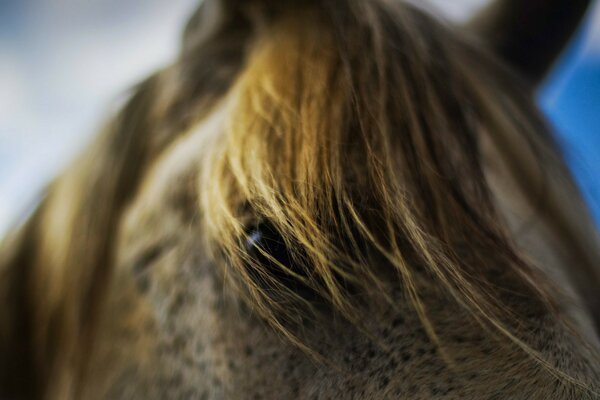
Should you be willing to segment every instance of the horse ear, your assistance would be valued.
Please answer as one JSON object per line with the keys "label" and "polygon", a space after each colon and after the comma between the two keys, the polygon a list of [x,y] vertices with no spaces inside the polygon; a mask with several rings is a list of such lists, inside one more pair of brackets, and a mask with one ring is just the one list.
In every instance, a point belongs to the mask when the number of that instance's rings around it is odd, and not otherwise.
{"label": "horse ear", "polygon": [[186,46],[192,44],[194,45],[205,42],[225,31],[236,24],[244,21],[243,15],[234,8],[229,0],[204,0],[189,20],[184,30],[183,41]]}
{"label": "horse ear", "polygon": [[467,29],[473,32],[485,42],[492,50],[533,84],[539,84],[579,24],[590,2],[589,0],[492,0],[491,4],[473,17],[467,24]]}
{"label": "horse ear", "polygon": [[295,3],[304,3],[310,0],[204,0],[189,20],[185,28],[183,38],[184,47],[195,46],[213,39],[234,34],[245,33],[246,39],[250,30],[268,19],[270,15],[276,14],[280,10],[287,8]]}

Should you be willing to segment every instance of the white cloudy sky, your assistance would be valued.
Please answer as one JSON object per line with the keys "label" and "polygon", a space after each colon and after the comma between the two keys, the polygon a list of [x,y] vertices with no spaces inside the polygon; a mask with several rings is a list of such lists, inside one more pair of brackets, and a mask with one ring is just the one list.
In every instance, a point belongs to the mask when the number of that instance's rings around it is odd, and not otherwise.
{"label": "white cloudy sky", "polygon": [[[0,0],[0,236],[31,204],[46,182],[66,166],[76,152],[87,142],[102,119],[109,113],[131,85],[173,57],[177,50],[178,36],[186,18],[200,0]],[[453,19],[463,20],[486,0],[431,0]],[[595,21],[587,42],[586,51],[600,56],[600,7],[595,7]]]}
{"label": "white cloudy sky", "polygon": [[66,166],[76,152],[89,140],[95,129],[116,104],[130,86],[173,57],[176,53],[179,31],[198,0],[96,0],[92,1],[70,0],[0,0],[0,234],[22,214],[47,182]]}

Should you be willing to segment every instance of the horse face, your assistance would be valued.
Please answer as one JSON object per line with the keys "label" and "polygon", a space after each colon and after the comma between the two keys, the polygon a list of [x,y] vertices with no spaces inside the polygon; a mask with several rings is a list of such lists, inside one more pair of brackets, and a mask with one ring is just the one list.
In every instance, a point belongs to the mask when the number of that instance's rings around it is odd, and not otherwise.
{"label": "horse face", "polygon": [[[579,198],[520,79],[469,39],[407,6],[388,2],[309,2],[305,8],[293,1],[247,3],[206,1],[187,27],[180,61],[145,81],[92,149],[51,188],[48,198],[1,260],[6,272],[0,340],[0,382],[11,397],[34,398],[443,398],[571,398],[592,395],[599,373],[595,356],[598,345],[592,318],[597,243],[584,211],[569,206]],[[470,28],[533,83],[540,79],[547,62],[523,69],[519,41],[497,41],[484,35],[491,15],[484,13]],[[502,22],[530,11],[514,4],[500,13]],[[524,34],[515,24],[501,24],[505,38]],[[557,50],[550,46],[533,58],[550,59]],[[564,181],[544,180],[540,165]],[[540,187],[547,200],[539,205]],[[557,282],[565,293],[552,289]]]}
{"label": "horse face", "polygon": [[[417,278],[441,343],[455,364],[449,364],[427,333],[405,290],[399,285],[391,290],[395,303],[369,307],[369,318],[364,331],[327,308],[302,326],[302,339],[322,360],[292,344],[266,323],[257,312],[240,300],[237,292],[227,281],[207,244],[198,190],[202,176],[199,155],[209,151],[212,139],[222,131],[226,113],[222,105],[188,134],[172,144],[148,171],[141,188],[125,213],[118,230],[116,268],[108,292],[105,313],[98,327],[99,334],[85,393],[85,398],[314,398],[385,398],[420,397],[427,398],[484,397],[497,393],[516,398],[543,394],[561,395],[562,387],[552,376],[536,368],[535,363],[524,358],[521,350],[490,336],[460,306],[438,289],[427,285],[428,276],[424,273]],[[562,361],[574,358],[573,345],[567,335],[558,342],[550,336],[561,331],[548,316],[533,316],[543,331],[526,338],[537,346],[552,346],[553,355]],[[507,377],[526,373],[530,378],[519,378],[512,387],[504,387]],[[521,301],[517,307],[522,313],[533,310]]]}

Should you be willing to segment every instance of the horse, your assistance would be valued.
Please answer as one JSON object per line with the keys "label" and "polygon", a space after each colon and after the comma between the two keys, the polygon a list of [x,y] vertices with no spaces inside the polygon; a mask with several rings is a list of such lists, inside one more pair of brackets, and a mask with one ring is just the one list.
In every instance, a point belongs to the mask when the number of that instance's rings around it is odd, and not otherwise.
{"label": "horse", "polygon": [[549,126],[534,104],[533,93],[584,14],[588,1],[537,1],[497,0],[463,24],[449,24],[410,3],[397,0],[204,0],[185,27],[178,59],[138,84],[120,111],[104,125],[94,143],[50,185],[39,207],[1,243],[0,260],[0,397],[8,399],[456,399],[553,399],[598,398],[600,391],[600,248],[596,230]]}

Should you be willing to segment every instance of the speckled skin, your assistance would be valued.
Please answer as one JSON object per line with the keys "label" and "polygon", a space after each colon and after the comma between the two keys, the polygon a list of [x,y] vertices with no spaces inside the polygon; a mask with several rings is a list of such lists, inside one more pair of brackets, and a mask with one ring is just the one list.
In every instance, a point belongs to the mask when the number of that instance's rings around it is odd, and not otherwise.
{"label": "speckled skin", "polygon": [[[459,306],[435,289],[426,290],[422,295],[440,338],[454,363],[446,363],[426,334],[412,307],[399,289],[395,291],[397,308],[382,307],[369,310],[366,325],[373,340],[346,322],[325,310],[319,320],[304,327],[306,341],[328,361],[319,362],[281,338],[236,298],[231,288],[223,282],[219,268],[207,253],[201,225],[202,218],[195,193],[199,171],[198,157],[205,145],[206,138],[218,133],[221,116],[217,110],[211,117],[167,149],[150,170],[143,185],[122,220],[118,240],[117,265],[110,289],[84,398],[99,399],[423,399],[564,399],[585,398],[583,393],[560,383],[519,350],[496,340],[465,315]],[[540,328],[525,338],[566,372],[588,383],[598,382],[600,365],[579,342],[550,316],[535,315]],[[526,314],[529,306],[523,299],[514,299],[516,309]],[[540,230],[533,229],[528,237],[543,242]],[[546,258],[559,265],[546,246],[542,246]],[[590,329],[585,316],[576,330]],[[495,189],[503,190],[499,172]],[[591,346],[598,348],[597,339]]]}

